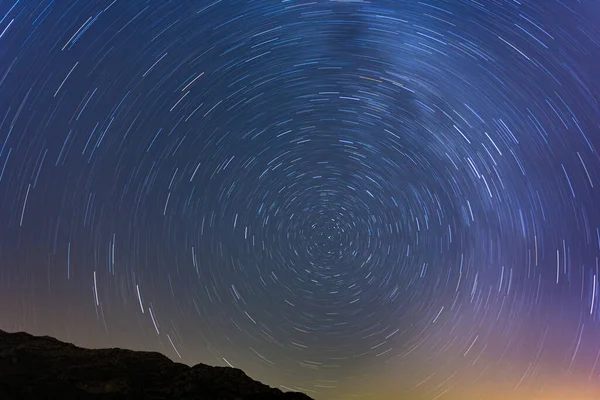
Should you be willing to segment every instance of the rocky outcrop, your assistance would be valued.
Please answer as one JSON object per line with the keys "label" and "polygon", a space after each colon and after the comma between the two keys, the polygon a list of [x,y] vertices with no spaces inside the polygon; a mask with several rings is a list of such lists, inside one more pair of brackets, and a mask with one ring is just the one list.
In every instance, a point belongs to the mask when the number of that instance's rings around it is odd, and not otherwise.
{"label": "rocky outcrop", "polygon": [[120,349],[85,349],[45,336],[33,336],[23,332],[11,333],[0,331],[0,400],[54,399],[69,400],[104,399],[108,400],[135,399],[244,400],[312,400],[306,394],[290,392],[286,393],[253,380],[241,370],[227,367],[215,367],[199,364],[192,367],[172,361],[160,353],[135,351]]}

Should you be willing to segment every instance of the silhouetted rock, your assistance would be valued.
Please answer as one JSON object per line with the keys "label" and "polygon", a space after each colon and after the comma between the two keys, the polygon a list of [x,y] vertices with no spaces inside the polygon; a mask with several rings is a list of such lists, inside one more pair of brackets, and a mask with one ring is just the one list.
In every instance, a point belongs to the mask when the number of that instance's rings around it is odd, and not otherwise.
{"label": "silhouetted rock", "polygon": [[120,349],[100,349],[96,350],[80,348],[47,336],[33,336],[23,332],[11,333],[0,331],[0,400],[45,399],[77,400],[96,399],[167,399],[212,400],[312,400],[307,395],[300,393],[286,393],[253,380],[239,369],[224,367],[214,367],[202,364],[192,367],[172,361],[160,353],[135,351]]}

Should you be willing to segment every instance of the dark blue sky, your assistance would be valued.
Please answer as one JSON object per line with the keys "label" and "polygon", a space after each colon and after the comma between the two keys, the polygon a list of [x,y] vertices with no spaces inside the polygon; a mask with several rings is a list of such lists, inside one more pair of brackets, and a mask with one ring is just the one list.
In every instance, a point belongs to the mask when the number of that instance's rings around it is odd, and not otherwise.
{"label": "dark blue sky", "polygon": [[0,1],[0,328],[52,335],[87,347],[116,346],[160,351],[181,362],[232,365],[271,385],[303,391],[318,399],[474,399],[483,394],[528,399],[565,389],[586,399],[598,392],[599,319],[600,187],[600,63],[599,4],[592,1],[439,0],[417,1],[41,1]]}

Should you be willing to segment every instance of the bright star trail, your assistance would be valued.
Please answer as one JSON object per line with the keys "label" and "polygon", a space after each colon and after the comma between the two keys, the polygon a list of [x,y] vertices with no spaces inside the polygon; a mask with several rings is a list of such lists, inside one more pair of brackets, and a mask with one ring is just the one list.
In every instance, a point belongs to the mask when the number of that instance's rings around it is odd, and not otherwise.
{"label": "bright star trail", "polygon": [[272,386],[304,392],[318,400],[396,400],[597,399],[600,393],[600,3],[589,0],[476,0],[271,1],[14,0],[0,2],[0,328],[49,335],[87,347],[118,347],[159,351],[180,362],[231,365]]}

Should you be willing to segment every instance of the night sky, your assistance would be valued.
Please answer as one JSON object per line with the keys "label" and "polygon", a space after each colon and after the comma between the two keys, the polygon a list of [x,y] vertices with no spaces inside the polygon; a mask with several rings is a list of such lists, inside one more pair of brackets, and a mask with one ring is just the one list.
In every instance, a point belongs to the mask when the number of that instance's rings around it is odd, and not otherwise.
{"label": "night sky", "polygon": [[121,347],[162,352],[175,361],[236,367],[272,386],[304,392],[318,400],[517,400],[599,399],[600,381],[600,3],[590,0],[374,0],[370,1],[284,0],[78,0],[0,1],[0,329],[48,335],[86,347]]}

